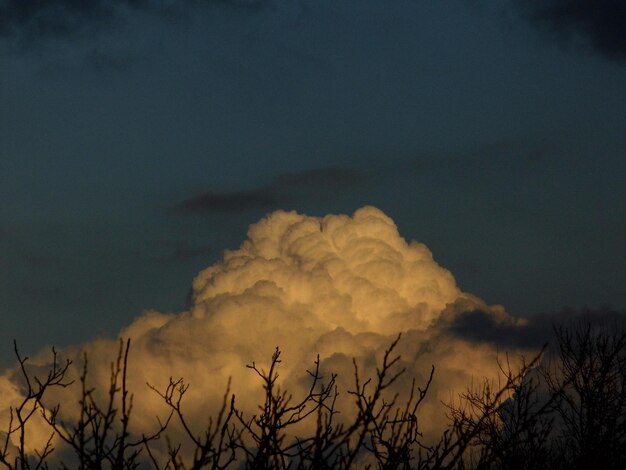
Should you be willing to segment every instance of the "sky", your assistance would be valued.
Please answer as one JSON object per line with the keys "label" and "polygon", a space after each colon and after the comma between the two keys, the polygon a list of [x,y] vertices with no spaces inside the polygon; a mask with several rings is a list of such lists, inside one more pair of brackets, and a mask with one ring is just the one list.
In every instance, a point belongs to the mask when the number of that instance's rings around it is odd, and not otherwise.
{"label": "sky", "polygon": [[196,275],[245,241],[249,227],[278,209],[316,216],[353,213],[362,206],[375,206],[394,222],[402,238],[426,244],[438,264],[452,273],[459,288],[520,317],[572,307],[626,306],[626,6],[617,0],[510,0],[505,2],[365,0],[77,1],[4,0],[0,8],[0,366],[11,363],[14,338],[23,350],[33,352],[46,346],[75,344],[93,337],[111,337],[148,309],[176,313],[192,306],[191,284]]}

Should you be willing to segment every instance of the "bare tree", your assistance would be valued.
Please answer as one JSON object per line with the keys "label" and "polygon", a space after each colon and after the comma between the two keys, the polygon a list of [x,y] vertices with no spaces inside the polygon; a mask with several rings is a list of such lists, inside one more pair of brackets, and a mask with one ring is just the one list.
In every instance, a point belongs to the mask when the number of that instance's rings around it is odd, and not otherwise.
{"label": "bare tree", "polygon": [[[336,375],[332,374],[325,384],[319,370],[320,360],[318,355],[313,371],[306,371],[311,378],[311,384],[305,396],[297,400],[287,391],[282,389],[278,383],[279,375],[277,369],[281,361],[281,351],[276,347],[268,372],[253,363],[249,366],[262,380],[264,392],[264,401],[259,407],[260,414],[246,418],[243,412],[235,409],[234,412],[244,432],[239,448],[244,451],[248,467],[258,469],[281,469],[289,467],[291,461],[300,456],[302,461],[307,459],[311,452],[317,453],[313,460],[319,461],[323,453],[323,448],[328,444],[323,442],[322,434],[330,430],[334,412],[333,407],[336,397]],[[288,430],[310,418],[317,417],[318,428],[315,436],[301,437],[290,436]],[[324,410],[329,412],[324,419]],[[331,434],[324,437],[332,439]]]}
{"label": "bare tree", "polygon": [[555,326],[555,343],[550,354],[537,357],[514,371],[508,361],[500,365],[503,381],[496,385],[485,381],[481,387],[462,394],[460,404],[451,407],[451,424],[458,443],[469,443],[461,458],[472,468],[541,469],[585,469],[589,468],[620,469],[626,468],[626,330],[620,325],[599,324],[591,318],[582,318],[567,324]]}
{"label": "bare tree", "polygon": [[[19,367],[25,390],[23,399],[18,405],[10,408],[10,415],[8,427],[0,444],[0,463],[10,469],[34,469],[45,468],[47,459],[54,450],[52,443],[54,434],[51,430],[50,436],[42,449],[37,449],[29,457],[26,450],[26,437],[28,424],[35,415],[43,410],[41,400],[49,389],[57,387],[64,388],[71,385],[73,381],[68,381],[65,377],[71,361],[60,362],[56,350],[52,349],[53,358],[52,365],[46,377],[31,376],[27,370],[28,356],[22,357],[19,352],[16,342],[14,340],[14,350],[19,363]],[[18,443],[15,447],[11,444],[13,434],[17,436]]]}
{"label": "bare tree", "polygon": [[528,362],[523,359],[520,368],[513,368],[507,355],[503,361],[499,360],[500,378],[496,383],[485,379],[479,387],[469,389],[460,395],[459,403],[449,405],[451,422],[455,437],[450,447],[458,447],[450,456],[451,463],[478,469],[496,468],[517,469],[535,469],[550,468],[550,448],[545,444],[552,431],[552,419],[549,415],[554,408],[554,394],[546,398],[538,392],[541,385],[535,370],[540,364],[543,354],[541,353]]}
{"label": "bare tree", "polygon": [[[400,356],[392,354],[400,339],[399,335],[384,353],[382,365],[376,369],[376,377],[363,379],[354,359],[354,389],[347,392],[354,397],[354,412],[343,410],[347,416],[354,416],[347,422],[337,422],[337,398],[339,394],[335,374],[331,374],[326,383],[320,373],[320,361],[317,357],[313,371],[307,371],[311,378],[311,386],[305,396],[294,403],[292,395],[281,389],[277,382],[279,376],[277,369],[280,363],[280,349],[274,353],[269,370],[260,369],[253,363],[250,367],[262,379],[265,396],[264,403],[259,406],[259,414],[246,419],[241,411],[234,412],[254,446],[244,448],[248,468],[288,468],[294,465],[298,468],[332,469],[348,469],[359,463],[375,465],[379,468],[410,468],[413,460],[419,456],[418,449],[424,448],[420,441],[417,412],[428,391],[434,372],[433,367],[424,388],[416,387],[414,380],[406,402],[402,407],[398,403],[398,395],[388,396],[387,391],[406,370],[398,368]],[[314,419],[312,434],[291,436],[289,432],[297,423]]]}
{"label": "bare tree", "polygon": [[[130,425],[133,397],[127,389],[127,369],[130,340],[125,343],[121,340],[116,360],[111,365],[110,383],[105,401],[100,404],[96,397],[96,389],[88,387],[88,362],[85,354],[82,374],[79,379],[81,388],[79,401],[80,411],[78,421],[68,421],[64,418],[61,403],[49,408],[43,403],[46,392],[53,387],[67,388],[74,383],[67,378],[71,361],[67,360],[61,366],[56,352],[53,348],[53,364],[45,379],[41,379],[36,375],[31,375],[26,366],[27,358],[21,358],[16,346],[15,351],[19,361],[22,378],[26,386],[26,392],[21,404],[11,409],[9,426],[0,453],[0,463],[12,469],[48,468],[50,457],[54,452],[53,442],[56,435],[72,453],[63,452],[70,459],[65,464],[57,458],[58,464],[64,468],[97,469],[107,468],[116,469],[138,468],[143,449],[148,449],[151,442],[156,441],[168,425],[169,417],[150,434],[131,437]],[[50,436],[43,449],[27,455],[25,438],[27,425],[37,412],[50,428]],[[13,456],[9,451],[12,434],[18,434],[17,455]]]}
{"label": "bare tree", "polygon": [[[260,378],[264,393],[255,414],[240,409],[229,382],[217,413],[199,431],[187,417],[184,399],[190,385],[181,379],[171,379],[163,391],[149,385],[170,409],[164,419],[156,418],[155,429],[148,433],[131,429],[133,398],[126,381],[130,341],[121,341],[117,356],[111,365],[110,383],[102,398],[98,390],[89,386],[87,356],[77,385],[67,379],[71,361],[60,361],[54,349],[51,369],[41,378],[32,371],[16,349],[25,397],[11,409],[9,423],[0,440],[0,464],[9,469],[45,469],[52,465],[85,469],[131,469],[145,465],[164,470],[247,468],[254,469],[345,469],[359,467],[385,469],[505,469],[626,468],[626,330],[582,322],[556,327],[553,354],[542,353],[514,368],[506,355],[499,361],[500,381],[482,381],[478,387],[470,387],[447,407],[449,422],[438,439],[426,441],[421,433],[419,412],[435,376],[435,366],[420,387],[413,381],[405,396],[390,392],[406,372],[395,350],[400,340],[399,335],[384,352],[382,360],[371,377],[365,377],[354,359],[354,385],[347,392],[351,409],[339,409],[339,388],[336,374],[322,375],[319,355],[308,372],[309,387],[297,398],[280,384],[281,350],[276,348],[267,370],[253,363],[247,367]],[[45,408],[44,397],[53,388],[64,388],[80,385],[78,418],[71,420],[60,404]],[[28,430],[37,415],[51,431],[47,441],[38,449],[27,451]],[[54,449],[55,438],[61,441],[63,452]]]}
{"label": "bare tree", "polygon": [[595,324],[588,318],[568,325],[555,327],[557,353],[543,375],[551,391],[558,396],[557,419],[559,434],[557,442],[559,454],[570,463],[569,468],[588,468],[621,469],[626,468],[626,331],[622,325]]}
{"label": "bare tree", "polygon": [[232,421],[235,414],[234,401],[234,395],[230,395],[230,382],[223,397],[222,404],[216,418],[210,417],[204,431],[200,433],[194,432],[184,413],[182,404],[183,398],[189,387],[182,378],[175,381],[171,378],[167,387],[163,393],[150,384],[147,385],[158,394],[171,409],[178,421],[183,431],[183,435],[187,438],[194,450],[191,464],[187,464],[185,459],[181,453],[182,444],[178,442],[174,443],[171,437],[167,435],[168,458],[164,463],[158,461],[147,446],[150,455],[150,459],[156,468],[172,468],[176,470],[208,468],[216,470],[225,469],[236,461],[236,451],[241,445],[241,432]]}
{"label": "bare tree", "polygon": [[159,422],[156,430],[147,435],[143,434],[139,437],[131,438],[130,429],[130,420],[133,407],[133,395],[127,390],[127,374],[130,339],[124,342],[121,338],[116,359],[111,365],[110,380],[107,397],[103,403],[98,402],[94,388],[88,387],[88,357],[84,355],[83,371],[80,377],[81,395],[79,400],[80,414],[78,422],[68,422],[62,418],[60,403],[48,410],[40,403],[43,417],[57,435],[69,448],[73,449],[77,462],[71,462],[72,467],[76,466],[80,469],[88,469],[99,470],[103,468],[122,469],[131,469],[139,467],[139,456],[144,449],[149,447],[151,442],[157,440],[168,424],[169,418],[163,423]]}

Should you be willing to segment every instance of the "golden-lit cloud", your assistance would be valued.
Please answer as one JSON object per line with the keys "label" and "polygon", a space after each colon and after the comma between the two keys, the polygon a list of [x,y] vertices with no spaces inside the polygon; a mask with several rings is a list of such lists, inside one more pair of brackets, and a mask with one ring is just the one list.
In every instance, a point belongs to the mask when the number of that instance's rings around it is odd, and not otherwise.
{"label": "golden-lit cloud", "polygon": [[[166,413],[161,399],[145,385],[149,383],[163,390],[170,377],[183,377],[190,385],[185,404],[187,416],[199,426],[219,405],[229,378],[239,406],[252,412],[259,398],[260,381],[245,365],[251,364],[267,365],[276,346],[283,351],[280,382],[296,394],[306,387],[306,373],[319,353],[323,372],[338,372],[342,399],[348,399],[346,392],[353,384],[352,358],[356,358],[363,375],[372,375],[372,366],[399,333],[403,334],[398,350],[407,369],[406,380],[397,381],[397,392],[414,376],[425,382],[432,365],[436,367],[434,384],[422,411],[424,431],[435,431],[445,420],[441,403],[468,386],[473,379],[496,375],[497,343],[472,331],[477,327],[493,337],[498,329],[511,332],[521,325],[499,306],[489,306],[476,297],[459,289],[451,273],[437,264],[426,245],[401,238],[392,219],[374,207],[363,207],[353,214],[311,217],[293,212],[277,211],[249,227],[248,237],[237,250],[226,251],[221,261],[201,271],[194,280],[190,309],[179,313],[145,312],[119,333],[119,337],[132,339],[128,378],[130,390],[135,394],[133,424],[144,431],[154,425],[156,415]],[[61,356],[75,361],[71,373],[78,378],[84,353],[89,357],[89,383],[106,394],[111,364],[118,347],[117,339],[99,339],[61,350]],[[0,378],[2,426],[6,426],[8,406],[18,400],[23,392],[18,370],[12,368]],[[62,411],[70,420],[77,412],[78,387],[54,391],[47,399],[49,404],[63,403]],[[45,353],[31,361],[32,367],[47,368],[51,357]],[[33,445],[44,436],[32,436]]]}

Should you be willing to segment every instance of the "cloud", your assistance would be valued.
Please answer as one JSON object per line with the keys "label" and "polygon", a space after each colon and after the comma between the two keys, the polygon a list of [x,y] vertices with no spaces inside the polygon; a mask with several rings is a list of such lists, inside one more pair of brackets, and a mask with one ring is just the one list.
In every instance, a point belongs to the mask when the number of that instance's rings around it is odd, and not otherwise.
{"label": "cloud", "polygon": [[213,5],[248,11],[256,10],[266,5],[267,0],[185,0],[176,2],[153,0],[93,0],[87,1],[65,0],[6,0],[0,3],[0,37],[24,46],[31,46],[52,38],[61,39],[69,39],[82,38],[114,28],[125,21],[129,14],[142,12],[166,18],[184,15],[202,6]]}
{"label": "cloud", "polygon": [[626,3],[621,0],[516,0],[516,4],[526,18],[539,27],[576,44],[583,44],[611,60],[626,60]]}
{"label": "cloud", "polygon": [[256,189],[235,191],[207,191],[186,199],[175,205],[173,209],[177,212],[218,213],[229,213],[244,212],[252,210],[270,210],[303,197],[308,198],[314,192],[318,197],[322,191],[331,191],[338,192],[351,188],[359,182],[361,177],[356,171],[339,167],[326,167],[282,174],[275,178],[267,185]]}
{"label": "cloud", "polygon": [[[276,211],[249,227],[247,238],[238,249],[225,252],[221,260],[200,272],[193,281],[187,310],[177,313],[145,312],[119,333],[120,337],[133,339],[128,377],[129,388],[142,398],[133,403],[133,425],[145,430],[154,425],[155,414],[165,413],[161,400],[146,388],[146,382],[164,389],[169,377],[183,377],[191,384],[186,400],[186,414],[194,427],[200,426],[215,409],[230,377],[239,406],[251,413],[256,409],[261,383],[245,366],[253,361],[264,367],[277,346],[282,349],[281,384],[297,395],[306,389],[306,371],[319,353],[323,372],[339,372],[340,400],[352,400],[346,392],[353,384],[352,357],[356,358],[364,374],[373,374],[372,366],[399,332],[404,334],[398,348],[409,377],[425,380],[432,365],[436,366],[435,380],[422,410],[424,433],[434,435],[446,420],[441,403],[483,376],[495,377],[498,371],[495,358],[506,342],[497,337],[502,330],[512,337],[525,323],[509,316],[501,306],[490,306],[478,298],[459,289],[451,273],[436,263],[426,245],[403,239],[392,219],[374,207],[363,207],[351,215],[311,217],[294,212]],[[78,377],[84,352],[90,359],[90,386],[107,391],[111,361],[118,346],[115,339],[100,339],[60,350],[61,355],[76,362],[70,373]],[[6,425],[8,407],[20,397],[19,369],[10,369],[0,379],[0,429]],[[50,394],[48,404],[62,403],[63,418],[75,419],[78,389],[70,387]],[[284,186],[303,180],[315,181],[316,173],[282,178]],[[43,353],[30,364],[38,370],[46,370],[51,358]],[[28,443],[36,445],[48,436],[35,429]],[[535,349],[519,342],[512,350],[533,354]],[[400,381],[389,393],[405,393],[407,381]]]}
{"label": "cloud", "polygon": [[522,320],[513,318],[501,311],[494,310],[486,311],[468,306],[459,307],[453,304],[442,315],[437,322],[437,330],[471,343],[484,343],[505,350],[513,349],[538,350],[550,339],[553,323],[557,320],[553,315],[537,316],[530,320],[526,319]]}
{"label": "cloud", "polygon": [[255,209],[268,209],[277,205],[278,201],[272,191],[267,189],[258,189],[260,190],[236,191],[226,191],[222,192],[212,191],[208,191],[184,200],[174,207],[175,210],[183,212],[201,212],[205,213],[240,212]]}
{"label": "cloud", "polygon": [[105,27],[109,27],[119,19],[119,7],[125,4],[132,4],[136,2],[115,1],[111,2],[94,1],[80,2],[69,0],[6,0],[0,6],[0,35],[6,39],[13,39],[24,44],[32,44],[43,38],[56,37],[67,37],[79,35]]}

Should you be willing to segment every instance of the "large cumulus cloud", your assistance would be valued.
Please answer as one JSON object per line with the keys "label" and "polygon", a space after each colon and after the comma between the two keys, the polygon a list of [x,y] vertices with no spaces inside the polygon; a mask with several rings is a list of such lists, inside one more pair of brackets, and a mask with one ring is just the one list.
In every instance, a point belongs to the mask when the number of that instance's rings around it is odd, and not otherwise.
{"label": "large cumulus cloud", "polygon": [[[512,336],[522,323],[509,316],[501,306],[489,306],[473,295],[460,291],[451,273],[437,264],[426,245],[403,240],[392,220],[375,207],[364,207],[351,215],[330,215],[320,218],[279,210],[250,227],[248,236],[239,249],[225,252],[222,260],[200,272],[194,280],[190,309],[179,313],[146,312],[119,333],[121,337],[133,339],[129,369],[129,388],[141,399],[135,400],[133,423],[144,430],[164,408],[160,399],[145,386],[147,382],[164,389],[169,377],[184,377],[191,386],[186,399],[187,413],[199,425],[218,406],[229,377],[240,407],[252,411],[259,398],[260,382],[245,366],[253,362],[267,364],[276,346],[282,348],[281,383],[296,393],[305,389],[306,372],[319,353],[323,371],[339,372],[343,400],[353,380],[352,357],[360,364],[363,375],[372,375],[374,366],[397,333],[404,333],[398,349],[408,373],[405,380],[399,380],[397,391],[403,391],[412,375],[424,382],[433,364],[436,368],[434,385],[422,412],[424,431],[435,431],[445,420],[441,403],[462,390],[474,379],[497,375],[496,354],[501,345],[492,340],[499,328]],[[97,388],[107,391],[111,360],[115,355],[117,340],[101,339],[61,351],[63,356],[76,361],[72,374],[79,375],[82,354],[88,354],[90,380]],[[18,399],[21,393],[17,370],[8,370],[1,379],[3,420],[9,403]],[[62,401],[65,415],[71,418],[78,393],[77,387],[56,392],[47,398],[51,405]],[[49,356],[43,355],[32,363],[45,369]],[[532,352],[532,347],[518,347],[518,351]],[[485,330],[483,335],[471,332],[477,328]]]}

